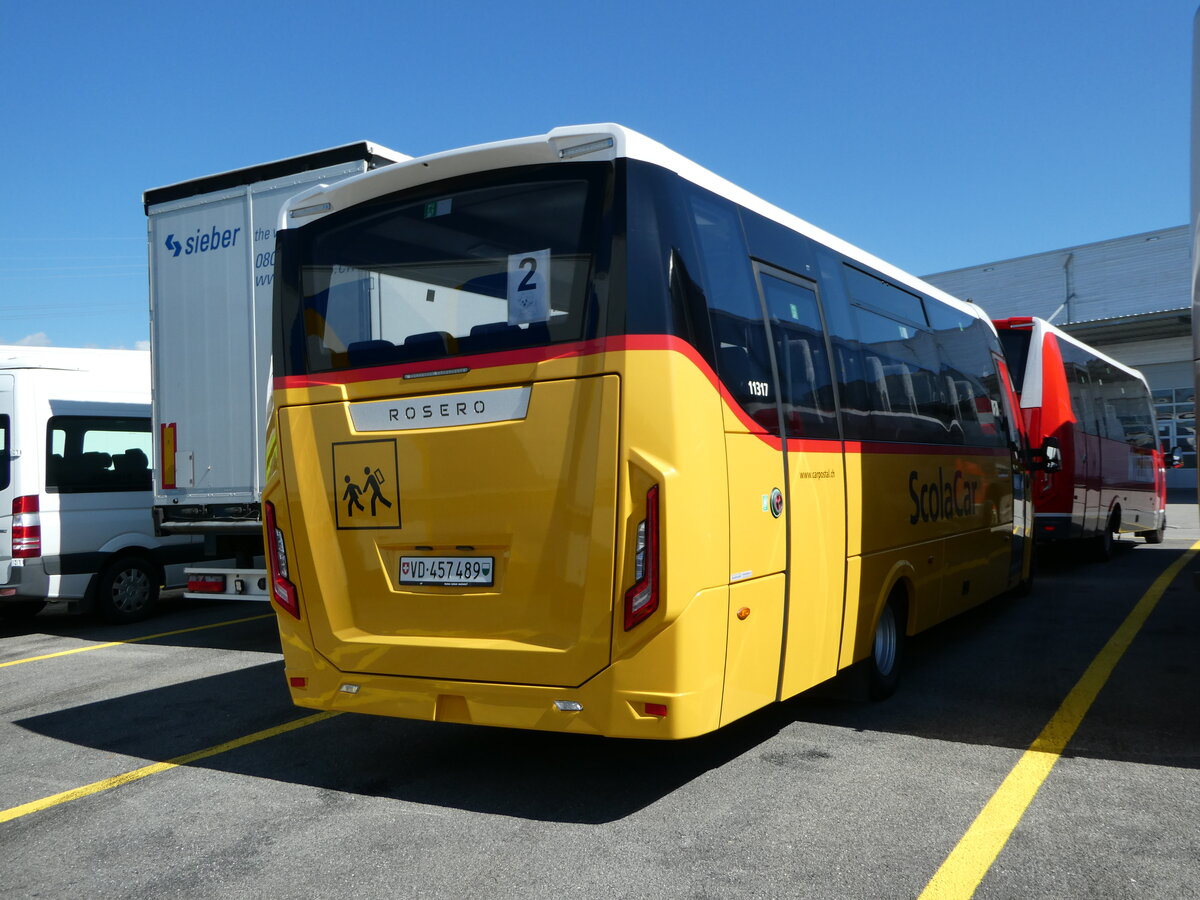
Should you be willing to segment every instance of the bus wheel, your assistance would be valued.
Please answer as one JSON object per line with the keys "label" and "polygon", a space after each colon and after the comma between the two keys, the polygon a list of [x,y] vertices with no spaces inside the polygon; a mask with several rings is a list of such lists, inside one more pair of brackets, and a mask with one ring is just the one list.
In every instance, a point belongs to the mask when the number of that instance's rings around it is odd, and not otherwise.
{"label": "bus wheel", "polygon": [[1157,529],[1136,533],[1141,537],[1149,544],[1158,544],[1163,542],[1165,536],[1166,520],[1165,514],[1160,525]]}
{"label": "bus wheel", "polygon": [[1112,558],[1114,546],[1114,537],[1119,521],[1119,511],[1114,511],[1112,515],[1102,530],[1094,539],[1095,555],[1098,561],[1106,561]]}
{"label": "bus wheel", "polygon": [[0,602],[0,619],[12,621],[22,621],[34,618],[46,605],[46,600],[20,600],[18,601]]}
{"label": "bus wheel", "polygon": [[96,588],[96,609],[101,618],[111,623],[128,623],[142,620],[148,616],[157,600],[160,586],[156,567],[145,559],[135,556],[123,556],[112,562],[101,574]]}
{"label": "bus wheel", "polygon": [[904,638],[903,617],[900,612],[900,601],[894,592],[884,607],[876,624],[871,656],[869,660],[869,694],[872,700],[881,700],[893,694],[898,683]]}

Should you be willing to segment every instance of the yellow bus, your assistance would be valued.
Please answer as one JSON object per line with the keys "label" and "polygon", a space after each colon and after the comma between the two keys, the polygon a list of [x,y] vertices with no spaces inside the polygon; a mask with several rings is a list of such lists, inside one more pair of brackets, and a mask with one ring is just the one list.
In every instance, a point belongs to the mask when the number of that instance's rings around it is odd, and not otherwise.
{"label": "yellow bus", "polygon": [[643,738],[685,738],[713,730],[862,663],[875,696],[892,692],[906,637],[1029,580],[1031,524],[1019,425],[997,334],[985,314],[780,210],[634,131],[606,124],[558,128],[544,135],[471,147],[395,164],[292,199],[282,213],[276,251],[272,397],[263,509],[271,582],[292,698],[299,706],[433,720]]}

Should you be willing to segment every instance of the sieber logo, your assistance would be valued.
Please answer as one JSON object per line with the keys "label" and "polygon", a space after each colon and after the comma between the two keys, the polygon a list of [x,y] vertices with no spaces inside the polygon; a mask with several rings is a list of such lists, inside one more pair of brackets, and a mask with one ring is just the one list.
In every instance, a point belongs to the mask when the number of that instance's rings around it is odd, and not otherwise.
{"label": "sieber logo", "polygon": [[182,243],[176,239],[174,233],[169,234],[164,242],[166,247],[172,254],[172,258],[176,258],[182,254],[186,256],[235,247],[242,228],[238,227],[223,230],[213,226],[210,232],[200,228],[196,229],[195,234],[184,239]]}

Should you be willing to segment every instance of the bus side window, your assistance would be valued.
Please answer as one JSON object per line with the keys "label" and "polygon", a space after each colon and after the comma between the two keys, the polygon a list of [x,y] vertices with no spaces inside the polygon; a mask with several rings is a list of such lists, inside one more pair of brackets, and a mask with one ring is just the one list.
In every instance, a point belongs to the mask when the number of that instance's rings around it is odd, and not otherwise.
{"label": "bus side window", "polygon": [[691,274],[702,278],[708,303],[718,376],[734,400],[758,426],[773,434],[781,433],[766,331],[750,261],[736,207],[723,199],[689,186],[686,193],[688,215],[699,253],[702,272]]}
{"label": "bus side window", "polygon": [[955,441],[974,446],[1002,446],[1008,439],[1015,440],[1017,435],[1009,435],[1014,425],[995,412],[1004,407],[1006,398],[998,379],[992,354],[1001,354],[1001,346],[986,323],[962,311],[943,303],[931,302],[927,306],[931,323],[934,328],[938,355],[952,418],[951,430]]}
{"label": "bus side window", "polygon": [[721,380],[734,399],[757,424],[770,433],[779,434],[778,412],[766,335],[762,319],[746,319],[713,308],[710,313],[717,357],[718,371]]}
{"label": "bus side window", "polygon": [[784,419],[788,436],[808,438],[835,438],[839,437],[830,367],[822,320],[816,293],[812,288],[781,273],[777,276],[763,268],[759,268],[760,282],[771,326],[779,375]]}
{"label": "bus side window", "polygon": [[926,329],[856,305],[854,311],[864,358],[869,418],[869,423],[861,423],[865,431],[853,436],[861,439],[908,442],[951,443],[961,442],[953,428],[954,415],[947,397],[944,385],[930,365],[937,365],[938,356],[932,334]]}

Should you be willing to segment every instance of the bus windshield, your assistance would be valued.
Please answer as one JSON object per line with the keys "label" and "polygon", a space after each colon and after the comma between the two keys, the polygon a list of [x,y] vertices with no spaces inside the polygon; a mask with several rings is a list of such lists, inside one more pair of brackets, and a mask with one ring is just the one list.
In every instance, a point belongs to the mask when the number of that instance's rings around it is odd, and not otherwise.
{"label": "bus windshield", "polygon": [[298,263],[288,275],[297,279],[309,373],[535,346],[597,336],[588,324],[602,318],[591,309],[605,185],[611,166],[573,166],[570,172],[498,172],[485,181],[443,183],[443,187],[395,194],[303,228]]}

